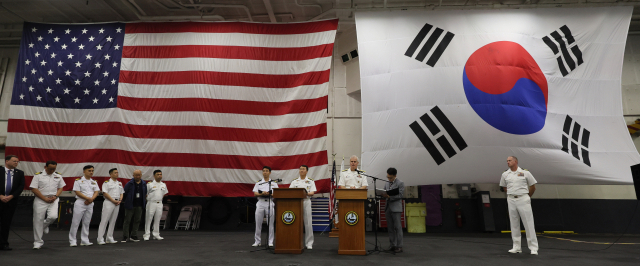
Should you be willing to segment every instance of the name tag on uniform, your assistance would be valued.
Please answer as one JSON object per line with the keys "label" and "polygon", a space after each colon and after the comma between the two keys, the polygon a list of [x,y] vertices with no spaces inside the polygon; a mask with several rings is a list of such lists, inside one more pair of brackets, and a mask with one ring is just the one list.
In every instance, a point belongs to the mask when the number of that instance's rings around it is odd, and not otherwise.
{"label": "name tag on uniform", "polygon": [[524,173],[518,173],[518,176],[525,176]]}
{"label": "name tag on uniform", "polygon": [[140,198],[140,193],[136,193],[136,198]]}

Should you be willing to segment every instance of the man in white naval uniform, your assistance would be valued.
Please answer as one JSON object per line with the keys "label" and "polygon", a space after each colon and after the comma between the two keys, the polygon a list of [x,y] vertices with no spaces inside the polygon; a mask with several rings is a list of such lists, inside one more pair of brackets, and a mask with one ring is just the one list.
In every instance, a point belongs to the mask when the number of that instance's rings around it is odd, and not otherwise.
{"label": "man in white naval uniform", "polygon": [[[104,182],[102,188],[104,200],[102,209],[101,220],[98,231],[98,236],[97,241],[99,245],[109,244],[113,244],[117,243],[113,236],[115,225],[118,215],[121,202],[123,197],[124,189],[122,183],[118,179],[119,174],[117,168],[113,168],[109,170],[110,179]],[[104,238],[105,231],[107,232],[106,236],[106,244]]]}
{"label": "man in white naval uniform", "polygon": [[304,215],[303,215],[305,235],[305,245],[308,250],[312,249],[314,239],[312,221],[312,208],[310,199],[314,194],[317,190],[315,184],[313,180],[307,177],[308,166],[302,165],[299,170],[300,177],[292,181],[289,188],[305,188],[307,192],[307,197],[303,201],[303,209]]}
{"label": "man in white naval uniform", "polygon": [[91,178],[94,173],[94,167],[90,165],[86,165],[83,169],[84,176],[75,180],[73,190],[76,194],[76,200],[74,204],[73,215],[69,236],[70,246],[75,248],[77,245],[77,231],[80,224],[82,222],[81,242],[80,246],[89,246],[94,244],[89,241],[89,227],[93,211],[94,203],[95,198],[98,196],[100,189],[96,181]]}
{"label": "man in white naval uniform", "polygon": [[367,178],[356,171],[360,171],[357,169],[359,162],[358,157],[354,155],[350,159],[350,168],[342,172],[338,184],[339,188],[356,189],[367,189],[368,185]]}
{"label": "man in white naval uniform", "polygon": [[266,216],[269,222],[269,227],[268,244],[271,248],[274,244],[274,203],[272,197],[273,188],[278,188],[278,184],[270,179],[271,169],[269,166],[264,166],[262,170],[263,178],[254,185],[253,192],[257,199],[255,217],[256,227],[255,232],[254,243],[252,246],[256,247],[261,245],[261,235],[263,219]]}
{"label": "man in white naval uniform", "polygon": [[520,220],[522,219],[526,232],[528,246],[532,255],[538,255],[538,243],[535,230],[534,221],[531,205],[531,197],[536,190],[535,185],[537,182],[529,171],[518,167],[518,159],[514,156],[509,156],[507,162],[509,169],[502,174],[500,181],[500,186],[503,187],[507,194],[508,208],[510,220],[513,243],[513,248],[507,251],[511,253],[521,253],[521,239]]}
{"label": "man in white naval uniform", "polygon": [[150,230],[152,219],[154,224],[153,233],[153,239],[160,240],[164,239],[160,235],[160,228],[159,224],[163,210],[163,206],[162,202],[163,198],[168,192],[166,184],[162,182],[162,174],[161,170],[155,170],[153,173],[154,177],[154,181],[147,183],[147,193],[146,198],[147,202],[145,218],[145,232],[143,236],[144,241],[148,241],[151,234]]}
{"label": "man in white naval uniform", "polygon": [[49,225],[55,221],[58,217],[58,210],[59,196],[62,192],[65,185],[66,185],[61,174],[56,172],[57,162],[53,161],[47,161],[43,172],[36,173],[30,185],[35,196],[33,207],[34,245],[32,249],[39,249],[43,246],[44,242],[42,239],[43,233],[46,234],[49,232]]}

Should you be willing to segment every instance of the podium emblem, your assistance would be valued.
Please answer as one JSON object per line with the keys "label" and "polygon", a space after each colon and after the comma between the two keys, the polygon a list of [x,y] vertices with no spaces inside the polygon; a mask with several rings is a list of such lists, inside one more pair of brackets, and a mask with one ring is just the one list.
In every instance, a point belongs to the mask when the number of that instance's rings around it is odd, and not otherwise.
{"label": "podium emblem", "polygon": [[353,211],[348,211],[345,217],[345,221],[347,224],[352,226],[358,223],[358,215],[357,213]]}
{"label": "podium emblem", "polygon": [[282,215],[282,219],[283,223],[288,225],[292,224],[295,220],[295,216],[294,212],[290,211],[284,211]]}

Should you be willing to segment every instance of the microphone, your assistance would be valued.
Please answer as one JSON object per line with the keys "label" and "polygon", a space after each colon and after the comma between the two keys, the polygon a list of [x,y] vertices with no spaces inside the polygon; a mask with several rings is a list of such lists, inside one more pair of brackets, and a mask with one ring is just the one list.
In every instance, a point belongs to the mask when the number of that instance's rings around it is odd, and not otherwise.
{"label": "microphone", "polygon": [[275,179],[273,180],[269,181],[271,182],[281,182],[284,180],[280,179]]}
{"label": "microphone", "polygon": [[355,171],[360,174],[364,172],[358,169],[355,170]]}

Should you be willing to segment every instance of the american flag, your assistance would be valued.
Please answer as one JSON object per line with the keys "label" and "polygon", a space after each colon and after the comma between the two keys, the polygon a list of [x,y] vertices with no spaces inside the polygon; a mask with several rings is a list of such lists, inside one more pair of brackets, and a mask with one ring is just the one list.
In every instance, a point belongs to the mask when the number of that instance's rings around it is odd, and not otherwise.
{"label": "american flag", "polygon": [[315,179],[319,192],[329,192],[329,168],[326,147],[327,128],[326,123],[328,86],[337,19],[305,23],[279,24],[229,22],[127,23],[89,24],[49,24],[25,23],[11,102],[6,153],[18,155],[28,180],[43,168],[47,160],[56,160],[69,189],[73,179],[82,175],[82,167],[87,164],[95,165],[95,178],[99,181],[108,178],[108,169],[118,167],[121,178],[130,179],[135,169],[142,169],[144,179],[151,179],[152,171],[160,168],[172,194],[199,196],[251,196],[253,184],[260,179],[262,166],[272,166],[272,177],[284,179],[286,184],[297,177],[300,165],[309,165],[309,177]]}

